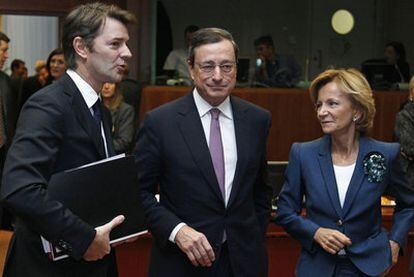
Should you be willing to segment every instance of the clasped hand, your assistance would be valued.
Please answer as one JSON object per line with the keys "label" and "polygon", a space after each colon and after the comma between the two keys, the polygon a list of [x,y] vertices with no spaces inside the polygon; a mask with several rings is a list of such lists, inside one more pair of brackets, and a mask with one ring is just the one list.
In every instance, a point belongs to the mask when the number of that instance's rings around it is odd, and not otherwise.
{"label": "clasped hand", "polygon": [[[324,228],[321,227],[315,232],[314,239],[323,249],[329,253],[334,254],[338,253],[343,248],[352,244],[351,240],[347,236],[342,233],[334,229]],[[390,267],[386,271],[380,275],[382,277],[387,275],[393,266],[397,263],[400,247],[398,243],[391,240],[389,240],[390,245],[392,257],[392,263]]]}
{"label": "clasped hand", "polygon": [[320,227],[315,233],[314,238],[315,241],[326,251],[331,254],[336,254],[342,249],[352,244],[351,240],[345,235],[342,233],[338,231],[333,229],[325,228]]}

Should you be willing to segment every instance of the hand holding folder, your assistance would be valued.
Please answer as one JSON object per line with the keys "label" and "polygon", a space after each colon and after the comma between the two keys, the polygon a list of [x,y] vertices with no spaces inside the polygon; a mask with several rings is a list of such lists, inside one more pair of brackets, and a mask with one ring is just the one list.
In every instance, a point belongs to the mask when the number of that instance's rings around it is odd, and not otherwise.
{"label": "hand holding folder", "polygon": [[[143,212],[141,208],[135,163],[133,156],[120,155],[53,175],[48,185],[48,196],[52,199],[59,201],[68,209],[95,228],[97,232],[95,238],[84,255],[84,259],[90,261],[100,259],[110,251],[110,247],[137,237],[142,234],[147,233],[147,229]],[[43,248],[53,261],[68,257],[65,252],[42,238]]]}
{"label": "hand holding folder", "polygon": [[101,259],[106,255],[110,253],[110,239],[109,237],[111,230],[121,224],[125,219],[124,215],[119,215],[106,224],[95,228],[96,232],[95,238],[83,256],[86,261],[95,261]]}

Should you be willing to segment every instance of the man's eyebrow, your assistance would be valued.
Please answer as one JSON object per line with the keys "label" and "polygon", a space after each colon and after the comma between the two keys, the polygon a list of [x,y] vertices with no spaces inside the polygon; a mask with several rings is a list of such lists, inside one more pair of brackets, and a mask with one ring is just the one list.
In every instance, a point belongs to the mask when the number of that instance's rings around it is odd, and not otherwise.
{"label": "man's eyebrow", "polygon": [[[216,64],[233,63],[236,61],[232,60],[226,59],[224,60],[223,60]],[[217,63],[216,62],[212,60],[209,60],[200,62],[202,64],[215,64]]]}

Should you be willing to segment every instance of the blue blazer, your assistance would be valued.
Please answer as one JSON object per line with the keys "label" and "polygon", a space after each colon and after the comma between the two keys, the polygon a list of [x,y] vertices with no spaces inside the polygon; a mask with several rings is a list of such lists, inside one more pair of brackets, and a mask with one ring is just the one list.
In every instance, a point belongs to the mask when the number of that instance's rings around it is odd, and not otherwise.
{"label": "blue blazer", "polygon": [[[361,136],[359,142],[359,151],[354,172],[347,191],[343,207],[341,207],[331,157],[331,137],[328,135],[311,142],[293,144],[291,149],[284,187],[279,197],[276,222],[285,228],[287,232],[300,242],[302,249],[296,270],[297,276],[332,276],[335,268],[336,257],[322,249],[313,239],[316,230],[320,227],[335,229],[343,233],[352,240],[352,245],[345,249],[351,261],[364,273],[370,275],[378,275],[386,270],[391,264],[391,253],[389,240],[396,241],[403,248],[406,242],[406,237],[414,219],[414,192],[410,190],[399,165],[398,158],[400,149],[399,144],[381,142]],[[370,182],[364,172],[363,163],[364,158],[373,151],[382,153],[385,158],[385,173],[382,182]],[[389,232],[381,228],[381,196],[385,191],[394,196],[397,204],[393,217],[393,227]],[[306,209],[306,216],[300,215],[303,205]]]}

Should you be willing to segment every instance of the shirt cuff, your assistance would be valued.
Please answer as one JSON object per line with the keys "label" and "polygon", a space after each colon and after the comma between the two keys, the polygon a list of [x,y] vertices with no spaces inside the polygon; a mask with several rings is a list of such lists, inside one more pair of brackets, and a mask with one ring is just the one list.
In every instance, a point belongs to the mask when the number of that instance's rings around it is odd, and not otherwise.
{"label": "shirt cuff", "polygon": [[181,222],[177,225],[176,226],[172,231],[169,237],[169,241],[172,241],[170,242],[175,243],[175,239],[176,235],[181,228],[182,227],[186,225],[186,224]]}

